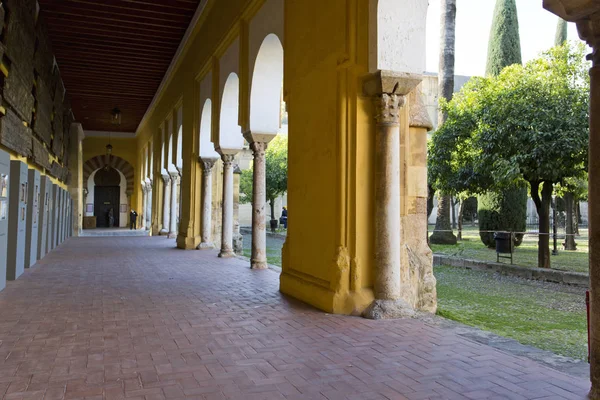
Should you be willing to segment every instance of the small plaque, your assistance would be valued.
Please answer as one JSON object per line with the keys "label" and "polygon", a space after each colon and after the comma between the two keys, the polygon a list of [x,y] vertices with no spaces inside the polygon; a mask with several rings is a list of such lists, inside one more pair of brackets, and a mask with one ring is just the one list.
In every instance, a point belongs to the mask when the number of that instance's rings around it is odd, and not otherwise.
{"label": "small plaque", "polygon": [[2,174],[0,174],[0,197],[5,198],[7,197],[8,185],[8,175]]}
{"label": "small plaque", "polygon": [[8,200],[4,199],[0,199],[0,220],[5,220],[7,219],[8,209]]}

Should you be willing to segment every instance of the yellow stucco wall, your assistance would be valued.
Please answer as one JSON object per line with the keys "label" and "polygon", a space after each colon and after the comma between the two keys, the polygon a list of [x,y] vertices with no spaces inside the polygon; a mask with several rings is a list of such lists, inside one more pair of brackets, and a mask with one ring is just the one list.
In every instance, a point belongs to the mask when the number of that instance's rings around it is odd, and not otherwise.
{"label": "yellow stucco wall", "polygon": [[[369,73],[369,12],[372,0],[291,1],[287,0],[284,9],[284,98],[289,113],[288,204],[290,214],[288,236],[283,251],[283,272],[281,276],[281,291],[329,312],[340,313],[360,313],[372,302],[375,264],[374,146],[375,128],[372,99],[362,96],[362,81]],[[239,43],[240,110],[238,123],[244,130],[248,125],[249,80],[248,43],[248,24],[264,0],[230,0],[225,4],[209,0],[204,15],[196,26],[171,79],[158,96],[158,101],[138,129],[138,158],[143,157],[142,150],[158,133],[160,127],[181,101],[183,109],[183,126],[182,217],[177,243],[180,248],[192,249],[198,245],[200,228],[201,168],[198,162],[198,124],[200,115],[199,82],[211,70],[213,81],[213,140],[218,138],[219,94],[219,60],[231,43]],[[159,196],[155,195],[155,210],[161,210]],[[401,127],[405,136],[409,128],[406,120]],[[408,120],[408,100],[402,115]]]}

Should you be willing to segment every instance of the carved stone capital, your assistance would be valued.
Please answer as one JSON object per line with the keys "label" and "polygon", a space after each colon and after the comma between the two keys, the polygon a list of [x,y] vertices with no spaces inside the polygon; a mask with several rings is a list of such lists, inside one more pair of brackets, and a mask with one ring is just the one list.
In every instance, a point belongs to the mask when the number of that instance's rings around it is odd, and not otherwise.
{"label": "carved stone capital", "polygon": [[374,99],[375,105],[375,117],[378,124],[388,124],[399,125],[400,108],[404,105],[404,96],[399,96],[395,94],[390,94],[384,93]]}
{"label": "carved stone capital", "polygon": [[170,177],[171,181],[173,184],[177,184],[179,182],[180,176],[178,172],[169,172]]}
{"label": "carved stone capital", "polygon": [[592,48],[592,52],[587,58],[593,62],[593,67],[600,66],[600,12],[587,18],[577,21],[577,27],[580,38],[586,42]]}
{"label": "carved stone capital", "polygon": [[203,173],[206,174],[210,174],[217,160],[218,159],[209,158],[211,159],[200,159],[201,164],[202,162]]}
{"label": "carved stone capital", "polygon": [[250,147],[253,152],[254,157],[257,158],[263,158],[265,157],[265,153],[268,146],[268,144],[264,142],[254,142],[250,144]]}
{"label": "carved stone capital", "polygon": [[170,175],[166,174],[162,174],[161,176],[165,185],[168,185],[170,182]]}
{"label": "carved stone capital", "polygon": [[223,154],[221,155],[221,159],[223,162],[224,166],[230,167],[234,160],[235,156],[234,154]]}

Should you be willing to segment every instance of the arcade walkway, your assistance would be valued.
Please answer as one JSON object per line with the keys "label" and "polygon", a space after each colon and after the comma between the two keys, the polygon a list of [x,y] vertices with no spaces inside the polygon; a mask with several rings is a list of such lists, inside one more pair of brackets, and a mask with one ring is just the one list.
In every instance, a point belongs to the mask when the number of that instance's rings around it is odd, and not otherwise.
{"label": "arcade walkway", "polygon": [[514,356],[503,353],[416,320],[382,322],[324,314],[282,297],[278,291],[278,274],[272,271],[249,271],[246,261],[218,259],[214,252],[173,250],[173,241],[162,238],[72,238],[0,294],[0,392],[8,399],[107,399],[153,400],[183,398],[206,399],[469,399],[505,398],[516,399],[583,399],[589,386],[587,379],[577,379]]}

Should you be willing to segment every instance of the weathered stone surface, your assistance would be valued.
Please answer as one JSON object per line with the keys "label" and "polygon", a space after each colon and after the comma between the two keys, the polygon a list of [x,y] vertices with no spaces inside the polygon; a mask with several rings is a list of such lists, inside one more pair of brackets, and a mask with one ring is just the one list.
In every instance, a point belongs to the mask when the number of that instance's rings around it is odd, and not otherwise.
{"label": "weathered stone surface", "polygon": [[63,132],[61,131],[56,131],[55,130],[54,135],[52,142],[52,152],[60,159],[62,159],[63,153],[63,145],[64,147],[63,138]]}
{"label": "weathered stone surface", "polygon": [[60,114],[64,113],[65,101],[65,88],[61,77],[59,72],[57,68],[56,68],[53,75],[53,84],[54,96],[53,94],[54,105],[57,114],[60,113]]}
{"label": "weathered stone surface", "polygon": [[59,164],[54,161],[53,161],[51,166],[49,170],[48,171],[50,175],[64,182],[67,180],[68,174],[68,169]]}
{"label": "weathered stone surface", "polygon": [[31,129],[25,126],[22,120],[10,109],[6,109],[6,115],[0,118],[0,144],[1,144],[23,156],[31,157],[32,139],[32,133]]}
{"label": "weathered stone surface", "polygon": [[43,18],[39,18],[36,28],[36,38],[37,44],[34,55],[34,67],[37,72],[45,81],[50,88],[54,67],[54,57],[46,22]]}
{"label": "weathered stone surface", "polygon": [[28,123],[31,123],[32,113],[35,99],[32,93],[33,83],[33,74],[24,77],[18,70],[11,68],[8,77],[4,78],[3,97],[14,110],[20,118]]}
{"label": "weathered stone surface", "polygon": [[15,71],[19,71],[22,76],[29,78],[33,78],[33,59],[35,47],[35,20],[36,4],[35,0],[12,0],[5,3],[8,11],[5,23],[6,27],[4,34],[4,42],[6,46],[6,53],[11,62],[11,72]]}
{"label": "weathered stone surface", "polygon": [[51,164],[49,160],[49,152],[46,148],[41,141],[34,137],[32,141],[33,147],[33,154],[32,161],[37,165],[43,168],[47,169],[51,169]]}
{"label": "weathered stone surface", "polygon": [[34,132],[47,143],[50,143],[52,132],[52,125],[51,116],[53,111],[53,107],[50,89],[47,82],[40,76],[38,76],[35,93],[36,101],[35,114],[32,126]]}

